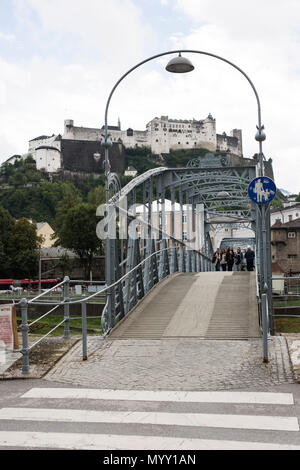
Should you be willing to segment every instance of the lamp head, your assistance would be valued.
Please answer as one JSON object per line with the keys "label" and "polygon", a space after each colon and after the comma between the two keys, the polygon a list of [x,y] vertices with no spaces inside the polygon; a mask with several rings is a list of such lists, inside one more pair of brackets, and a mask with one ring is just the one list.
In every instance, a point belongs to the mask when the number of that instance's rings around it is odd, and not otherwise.
{"label": "lamp head", "polygon": [[258,142],[262,142],[266,140],[266,135],[264,131],[264,126],[262,125],[260,129],[257,125],[257,130],[258,128],[255,138]]}
{"label": "lamp head", "polygon": [[179,53],[179,56],[174,58],[169,61],[166,67],[166,71],[173,73],[185,73],[190,72],[194,70],[194,67],[190,60],[186,58],[181,56],[181,53]]}

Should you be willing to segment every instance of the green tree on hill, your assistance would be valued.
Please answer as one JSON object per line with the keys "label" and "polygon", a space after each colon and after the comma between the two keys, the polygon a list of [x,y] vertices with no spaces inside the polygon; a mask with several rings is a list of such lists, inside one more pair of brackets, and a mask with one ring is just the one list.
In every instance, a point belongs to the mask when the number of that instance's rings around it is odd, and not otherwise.
{"label": "green tree on hill", "polygon": [[63,197],[58,203],[56,207],[56,215],[54,223],[54,227],[56,231],[60,229],[63,225],[65,217],[68,211],[77,205],[83,202],[82,197],[79,190],[75,186],[71,184],[64,184],[63,189]]}
{"label": "green tree on hill", "polygon": [[9,274],[18,279],[36,277],[38,270],[38,250],[41,240],[37,235],[37,229],[36,224],[30,223],[27,219],[23,218],[15,222],[13,229],[8,241],[7,253],[9,261],[7,269]]}
{"label": "green tree on hill", "polygon": [[96,227],[99,220],[96,218],[96,207],[92,204],[83,203],[81,202],[68,210],[65,214],[62,225],[57,230],[57,234],[59,238],[58,243],[64,247],[74,251],[79,257],[84,267],[85,273],[85,279],[89,278],[93,260],[96,255],[103,254],[103,244],[101,240],[99,240],[96,234]]}
{"label": "green tree on hill", "polygon": [[12,233],[15,222],[7,210],[6,210],[0,206],[0,276],[5,279],[7,272],[7,268],[9,263],[8,256],[8,242]]}
{"label": "green tree on hill", "polygon": [[97,207],[101,204],[105,203],[106,198],[105,187],[103,186],[98,186],[90,191],[88,194],[88,203],[93,205],[96,207]]}
{"label": "green tree on hill", "polygon": [[36,225],[23,218],[17,221],[14,220],[6,210],[0,207],[0,225],[1,229],[0,234],[0,276],[3,278],[14,278],[18,279],[35,277],[38,269],[38,249],[41,241],[36,232]]}

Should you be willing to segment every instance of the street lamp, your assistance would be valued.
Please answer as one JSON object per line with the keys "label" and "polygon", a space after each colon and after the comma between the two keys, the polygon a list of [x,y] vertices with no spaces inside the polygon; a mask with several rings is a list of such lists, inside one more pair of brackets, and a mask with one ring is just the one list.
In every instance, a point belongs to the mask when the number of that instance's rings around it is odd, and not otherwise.
{"label": "street lamp", "polygon": [[170,60],[167,65],[166,68],[167,71],[173,73],[186,73],[190,72],[194,70],[194,67],[192,63],[186,58],[181,56],[181,53],[179,53],[179,56]]}
{"label": "street lamp", "polygon": [[[109,215],[109,192],[111,181],[110,175],[109,148],[112,144],[108,130],[108,112],[110,103],[114,92],[121,82],[132,72],[141,66],[155,59],[168,55],[179,54],[178,56],[170,60],[166,67],[167,71],[173,73],[187,73],[194,70],[193,64],[186,58],[181,55],[183,53],[189,53],[205,55],[218,59],[228,64],[240,72],[246,79],[250,85],[256,97],[258,118],[257,132],[255,138],[259,143],[259,176],[263,176],[264,172],[262,144],[266,137],[262,123],[261,116],[261,108],[259,96],[253,83],[245,72],[239,67],[232,62],[220,56],[204,51],[185,49],[187,50],[177,50],[164,52],[150,57],[137,64],[120,77],[110,92],[106,105],[105,112],[105,118],[104,133],[102,143],[105,149],[105,168],[106,190],[106,211]],[[114,271],[114,248],[111,240],[107,236],[106,241],[106,281],[108,286],[113,283]],[[112,319],[112,292],[108,289],[108,318]],[[265,212],[264,206],[262,209],[262,219]],[[267,280],[264,275],[264,282]],[[262,262],[262,266],[267,263]],[[110,329],[113,325],[109,325]],[[265,269],[263,272],[266,273]]]}

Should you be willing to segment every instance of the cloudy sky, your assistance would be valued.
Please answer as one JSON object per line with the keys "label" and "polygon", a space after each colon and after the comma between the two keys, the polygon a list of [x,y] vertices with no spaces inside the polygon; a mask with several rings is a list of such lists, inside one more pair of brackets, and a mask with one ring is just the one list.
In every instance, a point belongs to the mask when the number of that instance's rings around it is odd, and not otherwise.
{"label": "cloudy sky", "polygon": [[[300,145],[299,124],[300,100],[300,4],[297,0],[176,0],[0,0],[0,163],[12,155],[25,153],[28,149],[28,140],[42,134],[63,133],[63,119],[75,119],[75,125],[93,127],[103,126],[105,102],[112,86],[125,71],[138,62],[154,54],[175,49],[196,49],[222,56],[236,64],[248,74],[256,87],[261,101],[263,122],[268,136],[264,146],[265,157],[273,159],[277,186],[299,193],[300,189]],[[239,72],[225,63],[203,55],[187,54],[196,67],[193,73],[178,76],[167,73],[164,69],[168,58],[153,61],[131,74],[119,87],[112,100],[109,116],[109,124],[116,124],[119,116],[123,128],[145,129],[146,123],[156,116],[167,115],[172,118],[203,119],[210,113],[217,119],[217,133],[237,128],[243,129],[244,155],[248,157],[257,152],[257,144],[254,138],[257,121],[257,108],[255,96],[249,84]]]}

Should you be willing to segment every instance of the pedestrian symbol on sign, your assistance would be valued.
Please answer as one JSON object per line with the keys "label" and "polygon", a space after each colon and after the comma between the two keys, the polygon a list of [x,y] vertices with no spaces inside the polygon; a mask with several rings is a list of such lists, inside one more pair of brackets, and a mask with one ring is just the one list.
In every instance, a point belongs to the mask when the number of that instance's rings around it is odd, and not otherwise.
{"label": "pedestrian symbol on sign", "polygon": [[248,190],[248,194],[252,201],[259,205],[266,204],[272,201],[276,194],[276,186],[272,179],[268,177],[258,177],[253,180],[250,184]]}

